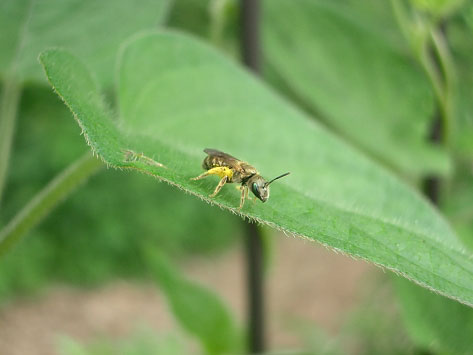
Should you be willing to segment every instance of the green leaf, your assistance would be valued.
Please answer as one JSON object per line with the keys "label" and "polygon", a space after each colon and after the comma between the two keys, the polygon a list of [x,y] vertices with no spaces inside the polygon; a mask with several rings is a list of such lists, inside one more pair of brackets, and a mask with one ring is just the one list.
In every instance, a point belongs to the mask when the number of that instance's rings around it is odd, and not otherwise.
{"label": "green leaf", "polygon": [[164,255],[152,250],[155,246],[150,246],[144,251],[145,257],[152,266],[152,272],[167,298],[170,305],[175,316],[182,326],[188,331],[199,338],[208,354],[219,354],[236,353],[241,347],[241,338],[230,314],[223,302],[211,291],[195,283],[185,279],[180,274],[164,256]]}
{"label": "green leaf", "polygon": [[264,1],[263,45],[269,74],[283,83],[283,87],[298,101],[302,102],[309,110],[320,114],[327,124],[373,156],[410,178],[417,178],[426,173],[449,174],[450,166],[446,153],[426,140],[434,110],[433,98],[426,78],[400,44],[398,38],[385,28],[393,28],[393,21],[388,3],[374,5],[373,10],[367,6],[360,6],[359,2],[311,0],[301,0],[296,3],[286,0]]}
{"label": "green leaf", "polygon": [[97,339],[90,340],[85,344],[68,336],[61,336],[56,342],[56,346],[57,352],[61,355],[113,355],[117,354],[122,355],[147,355],[151,354],[156,355],[175,355],[189,353],[187,342],[179,336],[156,333],[150,329],[145,328],[134,330],[132,334],[123,339],[115,337],[111,338],[106,338],[102,336]]}
{"label": "green leaf", "polygon": [[119,124],[115,125],[99,94],[88,70],[80,60],[63,50],[47,50],[40,57],[50,82],[72,111],[84,131],[84,135],[94,151],[113,167],[135,169],[168,182],[207,201],[238,214],[239,192],[227,185],[213,200],[208,197],[218,182],[210,178],[197,182],[189,180],[201,173],[202,149],[208,147],[221,149],[255,165],[268,179],[289,170],[292,175],[273,184],[271,198],[267,203],[246,203],[240,214],[292,234],[318,241],[332,248],[369,261],[399,273],[420,284],[469,305],[473,305],[473,262],[444,219],[417,193],[282,99],[247,72],[207,46],[184,35],[173,33],[145,33],[131,40],[124,49],[119,66],[118,101],[121,115]]}
{"label": "green leaf", "polygon": [[86,347],[73,339],[68,337],[61,337],[58,341],[58,352],[62,355],[87,355],[88,353]]}
{"label": "green leaf", "polygon": [[46,1],[24,0],[3,0],[0,5],[0,78],[16,70],[22,80],[44,81],[44,76],[37,62],[37,56],[43,50],[52,46],[61,46],[69,49],[74,53],[88,58],[89,63],[98,77],[100,82],[107,86],[113,82],[115,57],[119,46],[123,39],[140,30],[155,27],[164,17],[169,0],[142,0],[138,3],[132,0],[105,0],[101,1],[53,0]]}
{"label": "green leaf", "polygon": [[413,340],[419,345],[435,353],[456,354],[469,354],[473,353],[473,344],[471,340],[471,334],[473,334],[473,309],[435,294],[425,289],[419,287],[403,279],[396,277],[395,280],[396,289],[402,306],[402,315],[408,331]]}

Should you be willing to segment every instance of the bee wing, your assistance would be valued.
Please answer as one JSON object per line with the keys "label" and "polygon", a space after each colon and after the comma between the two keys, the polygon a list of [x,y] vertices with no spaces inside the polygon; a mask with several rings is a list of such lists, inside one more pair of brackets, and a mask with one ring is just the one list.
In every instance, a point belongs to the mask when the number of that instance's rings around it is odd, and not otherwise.
{"label": "bee wing", "polygon": [[233,160],[238,161],[240,160],[234,157],[229,154],[213,149],[207,148],[203,150],[206,153],[210,156],[216,156],[224,158],[228,160]]}
{"label": "bee wing", "polygon": [[240,177],[243,177],[257,173],[258,173],[255,168],[235,157],[229,154],[222,152],[218,150],[206,148],[204,152],[208,154],[210,158],[215,158],[220,162],[217,164],[230,167],[231,169],[240,174]]}

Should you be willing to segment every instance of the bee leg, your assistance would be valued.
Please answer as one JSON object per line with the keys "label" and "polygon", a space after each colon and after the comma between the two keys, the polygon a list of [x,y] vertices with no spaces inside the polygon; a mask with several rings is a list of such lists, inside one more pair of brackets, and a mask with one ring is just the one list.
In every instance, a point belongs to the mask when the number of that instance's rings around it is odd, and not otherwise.
{"label": "bee leg", "polygon": [[209,197],[215,197],[221,189],[225,184],[228,178],[227,176],[224,176],[220,181],[215,190]]}
{"label": "bee leg", "polygon": [[204,178],[210,175],[208,172],[209,171],[205,172],[198,176],[193,178],[190,179],[192,180],[199,180]]}
{"label": "bee leg", "polygon": [[250,201],[252,200],[254,201],[253,197],[249,195],[249,190],[247,186],[246,188],[246,198],[250,200]]}
{"label": "bee leg", "polygon": [[245,199],[248,195],[248,190],[247,186],[241,186],[241,196],[239,210],[241,210],[242,209],[245,202]]}
{"label": "bee leg", "polygon": [[190,179],[193,180],[199,180],[204,178],[210,175],[216,175],[222,178],[225,176],[227,177],[227,180],[231,179],[233,175],[233,171],[230,168],[226,167],[215,167],[208,170],[197,177],[193,178]]}

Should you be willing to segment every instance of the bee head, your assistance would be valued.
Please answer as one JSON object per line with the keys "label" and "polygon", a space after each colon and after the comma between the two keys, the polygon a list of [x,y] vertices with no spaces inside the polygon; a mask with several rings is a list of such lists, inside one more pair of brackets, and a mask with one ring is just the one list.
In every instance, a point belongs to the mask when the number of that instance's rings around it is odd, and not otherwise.
{"label": "bee head", "polygon": [[248,185],[255,196],[260,199],[263,203],[267,201],[269,198],[270,192],[269,185],[274,181],[285,176],[289,175],[289,172],[288,172],[277,177],[268,182],[265,181],[264,178],[257,174],[251,177],[248,181]]}

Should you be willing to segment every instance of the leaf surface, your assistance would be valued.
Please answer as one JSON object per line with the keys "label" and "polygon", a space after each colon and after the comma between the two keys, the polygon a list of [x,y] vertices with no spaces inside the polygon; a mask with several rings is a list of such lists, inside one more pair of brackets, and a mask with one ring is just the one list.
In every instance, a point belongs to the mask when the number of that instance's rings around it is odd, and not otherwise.
{"label": "leaf surface", "polygon": [[270,201],[264,203],[247,201],[240,214],[292,234],[318,241],[332,248],[388,268],[440,293],[468,304],[473,304],[473,262],[446,222],[436,210],[412,189],[345,143],[273,92],[250,74],[217,52],[196,40],[178,33],[143,33],[125,45],[119,64],[118,100],[121,120],[116,124],[107,109],[87,68],[80,60],[64,50],[48,50],[40,58],[51,84],[73,112],[91,147],[106,163],[117,168],[131,168],[155,176],[203,199],[238,213],[239,193],[233,186],[225,186],[213,200],[207,197],[216,186],[217,180],[210,178],[199,181],[189,180],[201,173],[201,163],[205,155],[202,150],[207,147],[219,149],[251,163],[268,179],[287,171],[292,174],[272,185]]}
{"label": "leaf surface", "polygon": [[285,89],[312,112],[317,112],[326,123],[372,156],[410,178],[416,178],[426,173],[448,174],[450,167],[446,153],[425,140],[429,134],[431,118],[434,113],[433,98],[425,75],[406,54],[407,50],[402,46],[394,27],[389,5],[385,2],[374,1],[371,7],[360,5],[361,2],[312,0],[301,0],[295,4],[289,0],[265,1],[264,13],[263,40],[265,57],[269,72],[283,82]]}
{"label": "leaf surface", "polygon": [[37,57],[42,50],[52,46],[58,46],[67,48],[77,55],[87,57],[90,65],[100,82],[107,86],[113,82],[115,57],[120,43],[127,37],[137,31],[155,27],[163,18],[168,5],[168,0],[142,0],[138,3],[132,0],[105,0],[97,1],[89,0],[85,1],[69,0],[3,0],[0,5],[0,76],[5,75],[13,70],[22,80],[37,81],[44,82],[44,76],[37,62]]}

